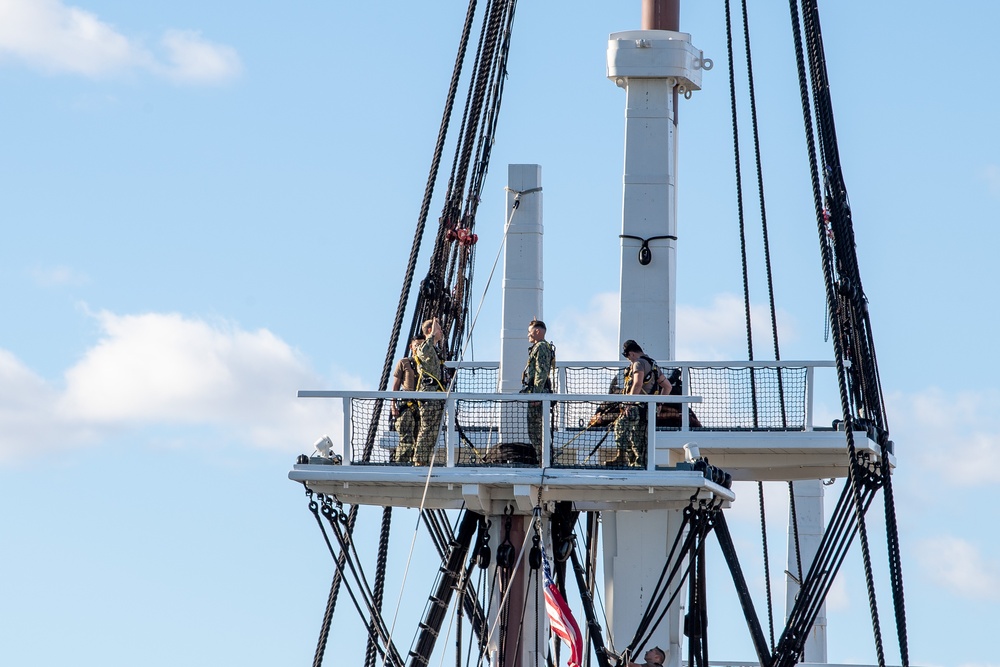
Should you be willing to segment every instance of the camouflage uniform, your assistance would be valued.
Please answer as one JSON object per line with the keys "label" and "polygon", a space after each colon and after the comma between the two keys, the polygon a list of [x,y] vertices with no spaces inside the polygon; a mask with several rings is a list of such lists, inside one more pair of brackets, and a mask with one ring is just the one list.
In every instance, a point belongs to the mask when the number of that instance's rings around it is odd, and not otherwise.
{"label": "camouflage uniform", "polygon": [[[428,465],[439,435],[444,401],[418,401],[419,423],[413,458],[414,465]],[[446,389],[443,384],[443,365],[432,338],[428,337],[416,350],[418,373],[417,391],[442,392]]]}
{"label": "camouflage uniform", "polygon": [[[393,462],[412,463],[419,422],[419,414],[416,400],[398,399],[396,403],[397,409],[397,415],[394,426],[399,434],[399,444],[392,458]],[[416,362],[410,357],[405,357],[398,362],[393,374],[394,379],[400,380],[400,391],[415,391],[417,384],[417,371]]]}
{"label": "camouflage uniform", "polygon": [[[648,442],[647,431],[647,406],[643,404],[622,403],[621,413],[614,426],[614,433],[618,449],[617,464],[631,467],[644,466]],[[641,394],[650,394],[655,383],[653,376],[653,366],[643,357],[641,357],[626,370],[624,389],[624,394],[629,395],[636,381],[642,382]]]}
{"label": "camouflage uniform", "polygon": [[[522,388],[521,393],[552,393],[551,374],[555,353],[554,346],[544,339],[533,344],[529,350],[527,363],[522,375]],[[543,434],[542,402],[529,402],[528,407],[528,415],[527,419],[529,440],[535,449],[538,461],[541,461]]]}

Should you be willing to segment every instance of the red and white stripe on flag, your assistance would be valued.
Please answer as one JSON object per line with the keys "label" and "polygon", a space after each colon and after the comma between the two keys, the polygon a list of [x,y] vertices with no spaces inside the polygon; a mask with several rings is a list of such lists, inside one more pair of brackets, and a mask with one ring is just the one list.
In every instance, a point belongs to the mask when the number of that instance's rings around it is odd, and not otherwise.
{"label": "red and white stripe on flag", "polygon": [[583,638],[571,610],[550,575],[548,560],[545,556],[543,570],[545,579],[544,592],[547,613],[550,623],[551,630],[567,644],[570,650],[568,662],[568,667],[577,667],[581,664],[583,647]]}

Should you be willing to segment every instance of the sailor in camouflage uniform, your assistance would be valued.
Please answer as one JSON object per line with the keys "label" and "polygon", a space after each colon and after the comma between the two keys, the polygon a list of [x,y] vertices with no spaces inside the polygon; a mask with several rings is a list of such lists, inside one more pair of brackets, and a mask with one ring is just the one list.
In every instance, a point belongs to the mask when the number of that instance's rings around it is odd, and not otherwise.
{"label": "sailor in camouflage uniform", "polygon": [[[614,432],[618,450],[617,460],[613,462],[618,465],[633,467],[638,466],[644,467],[647,448],[647,418],[648,410],[646,404],[622,403],[621,413],[614,425]],[[631,363],[625,372],[624,395],[650,395],[656,385],[658,371],[655,362],[645,355],[641,347],[633,340],[627,340],[623,345],[623,354]]]}
{"label": "sailor in camouflage uniform", "polygon": [[[391,458],[392,462],[405,463],[412,463],[419,423],[419,415],[417,401],[410,399],[393,399],[390,416],[399,435],[399,444]],[[411,392],[416,391],[418,372],[415,357],[417,347],[423,343],[425,339],[424,334],[417,334],[410,344],[409,355],[399,360],[394,370],[392,391],[404,391]]]}
{"label": "sailor in camouflage uniform", "polygon": [[[532,320],[528,326],[528,337],[532,344],[529,350],[527,363],[522,375],[522,386],[521,393],[552,393],[551,374],[555,357],[555,347],[545,339],[546,325],[541,320]],[[528,432],[530,441],[536,452],[537,461],[541,462],[543,433],[542,402],[529,402],[528,407]]]}
{"label": "sailor in camouflage uniform", "polygon": [[[444,383],[443,364],[435,345],[444,338],[439,320],[434,318],[424,322],[421,328],[426,338],[417,349],[415,354],[418,370],[417,391],[442,392],[446,390]],[[438,400],[418,401],[419,417],[419,425],[413,458],[414,465],[421,466],[429,465],[440,431],[443,408],[443,401]]]}

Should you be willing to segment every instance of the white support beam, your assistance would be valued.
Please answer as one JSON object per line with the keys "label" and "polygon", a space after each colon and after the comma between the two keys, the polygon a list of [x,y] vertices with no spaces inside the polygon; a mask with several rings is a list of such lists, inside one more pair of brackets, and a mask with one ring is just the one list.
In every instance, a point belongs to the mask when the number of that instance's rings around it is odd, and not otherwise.
{"label": "white support beam", "polygon": [[543,264],[542,259],[543,243],[541,166],[534,164],[509,164],[508,169],[508,182],[503,221],[507,228],[504,249],[503,286],[501,325],[500,393],[516,393],[521,387],[521,374],[527,359],[527,325],[533,319],[543,319]]}
{"label": "white support beam", "polygon": [[[795,506],[796,520],[794,524],[789,516],[787,547],[787,563],[786,572],[795,576],[786,573],[786,592],[785,609],[786,621],[800,589],[799,580],[808,572],[818,550],[824,531],[824,486],[821,480],[814,479],[793,482],[793,495]],[[824,603],[821,607],[813,626],[806,639],[802,660],[813,663],[827,663],[827,623]],[[795,527],[797,523],[799,553],[801,558],[803,574],[798,571],[795,540]]]}

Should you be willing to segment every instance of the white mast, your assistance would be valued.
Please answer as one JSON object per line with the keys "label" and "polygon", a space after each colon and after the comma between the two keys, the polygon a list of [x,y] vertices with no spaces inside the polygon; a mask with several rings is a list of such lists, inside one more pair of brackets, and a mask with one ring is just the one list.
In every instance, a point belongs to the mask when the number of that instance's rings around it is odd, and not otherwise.
{"label": "white mast", "polygon": [[536,164],[509,164],[508,169],[508,184],[504,220],[506,235],[504,247],[503,286],[499,392],[504,393],[517,393],[521,386],[521,374],[526,360],[528,344],[526,332],[528,323],[533,319],[543,319],[543,244],[541,166]]}
{"label": "white mast", "polygon": [[[608,49],[608,78],[626,91],[626,114],[620,293],[620,342],[634,338],[652,358],[674,359],[675,306],[675,260],[677,229],[676,176],[677,154],[676,106],[681,94],[701,88],[702,53],[691,45],[690,36],[673,30],[651,29],[661,27],[644,13],[644,30],[611,34]],[[606,598],[611,635],[616,651],[624,649],[635,632],[667,556],[668,542],[680,530],[681,514],[679,510],[613,511],[604,514],[604,551]],[[681,667],[681,599],[681,595],[647,648],[657,645],[667,652],[666,666]]]}

